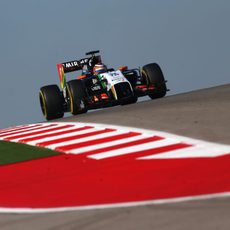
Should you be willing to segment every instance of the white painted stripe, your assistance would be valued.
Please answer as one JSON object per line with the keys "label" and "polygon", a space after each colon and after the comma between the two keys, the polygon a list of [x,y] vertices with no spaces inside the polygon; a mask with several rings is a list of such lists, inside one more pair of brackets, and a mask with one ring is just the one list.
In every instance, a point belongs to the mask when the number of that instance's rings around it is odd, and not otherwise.
{"label": "white painted stripe", "polygon": [[[19,138],[13,140],[11,141],[17,142],[24,139],[32,138],[37,137],[43,135],[53,134],[64,131],[70,130],[74,128],[75,127],[68,127],[70,128],[65,128],[53,131],[49,131],[49,128],[47,133],[47,131],[41,134],[42,133],[38,134],[34,134],[34,132],[29,133],[32,135],[30,135],[25,137]],[[59,128],[57,127],[50,127],[50,129],[53,128]],[[37,130],[38,132],[40,131],[38,130]],[[59,135],[55,136],[58,137],[58,136]],[[16,134],[19,135],[21,134]],[[40,140],[43,138],[39,139]]]}
{"label": "white painted stripe", "polygon": [[[24,130],[20,132],[19,130],[17,134],[12,134],[13,132],[10,134],[9,133],[1,137],[1,139],[12,138],[18,136],[18,135],[31,134],[31,136],[36,132],[50,130],[48,129],[59,127],[58,125],[53,125],[55,126],[44,126],[34,127],[25,131],[26,130]],[[16,142],[20,139],[13,139],[15,140],[11,140],[11,141]],[[36,128],[35,129],[35,130],[32,129]],[[23,139],[22,137],[21,139]]]}
{"label": "white painted stripe", "polygon": [[[47,130],[45,133],[35,134],[35,136],[32,132],[31,135],[32,136],[28,136],[23,139],[31,138],[43,135],[53,134],[65,131],[69,131],[68,130],[79,128],[77,127],[64,127],[67,125],[57,125],[59,126],[50,127],[50,129],[57,128],[61,128],[56,130],[51,131],[53,130],[47,132]],[[65,128],[62,128],[63,127]]]}
{"label": "white painted stripe", "polygon": [[30,125],[24,125],[12,127],[7,128],[3,129],[0,129],[0,134],[4,132],[10,132],[24,128],[26,128],[34,125],[36,124],[32,124]]}
{"label": "white painted stripe", "polygon": [[[17,141],[25,139],[34,138],[45,135],[56,134],[58,135],[51,137],[49,138],[57,138],[65,134],[57,134],[60,132],[70,131],[76,129],[76,128],[80,128],[83,126],[77,126],[75,127],[69,127],[56,130],[52,131],[50,131],[40,134],[35,134],[35,136],[32,132],[31,135],[23,138],[18,138]],[[40,138],[34,141],[30,141],[35,144],[36,143],[42,141],[40,140],[48,139],[46,138]],[[71,135],[76,132],[75,130],[75,132],[71,132],[70,135]],[[53,127],[55,128],[59,128],[60,126],[58,127]]]}
{"label": "white painted stripe", "polygon": [[[98,130],[99,129],[94,128],[91,128],[87,129],[78,131],[70,132],[72,133],[63,134],[52,137],[42,138],[38,140],[32,141],[27,142],[27,144],[31,145],[35,145],[43,142],[57,140],[59,139],[73,136],[78,135],[94,132]],[[73,127],[70,129],[69,130],[83,127],[85,126],[80,126],[78,127]],[[61,131],[65,131],[63,130],[59,130],[59,132]],[[24,139],[23,137],[22,139]],[[64,143],[63,141],[62,143]]]}
{"label": "white painted stripe", "polygon": [[13,127],[1,130],[0,131],[0,135],[7,134],[11,134],[13,132],[17,132],[15,131],[19,132],[22,131],[26,131],[26,130],[38,127],[42,127],[42,125],[40,124],[31,124],[27,125],[19,127],[14,127],[13,129]]}
{"label": "white painted stripe", "polygon": [[208,200],[213,199],[217,199],[226,198],[230,197],[230,192],[222,192],[224,193],[206,194],[194,196],[186,196],[182,197],[170,198],[151,200],[132,202],[127,202],[111,204],[92,205],[78,206],[72,207],[50,208],[8,208],[0,207],[0,213],[11,214],[30,214],[49,213],[53,213],[71,211],[79,211],[92,210],[99,209],[118,208],[133,207],[151,205],[159,205],[170,204],[186,202],[191,201]]}
{"label": "white painted stripe", "polygon": [[203,157],[201,158],[208,157],[215,157],[223,155],[230,154],[230,149],[225,147],[217,147],[212,145],[208,145],[206,146],[193,146],[188,148],[176,150],[169,151],[165,153],[152,155],[147,156],[139,158],[137,159],[141,160],[160,159],[169,159],[188,158],[192,158]]}
{"label": "white painted stripe", "polygon": [[121,144],[128,143],[134,141],[140,140],[146,138],[146,137],[150,137],[152,135],[137,135],[139,136],[130,137],[119,140],[107,142],[102,144],[98,144],[87,146],[89,147],[85,147],[69,150],[71,151],[67,151],[67,153],[75,154],[79,154],[90,151],[99,149],[104,148]]}
{"label": "white painted stripe", "polygon": [[109,137],[125,133],[125,131],[112,131],[110,132],[109,132],[101,134],[91,136],[73,140],[64,142],[61,142],[59,143],[46,146],[47,148],[54,149],[58,147],[60,147],[68,145],[80,143],[88,141],[95,140],[101,138]]}
{"label": "white painted stripe", "polygon": [[109,151],[97,154],[89,155],[88,158],[99,160],[107,158],[119,156],[136,152],[149,149],[161,147],[168,146],[168,145],[180,143],[180,141],[172,139],[166,139],[162,140],[154,141],[153,142],[137,145],[131,147],[121,148],[123,149]]}

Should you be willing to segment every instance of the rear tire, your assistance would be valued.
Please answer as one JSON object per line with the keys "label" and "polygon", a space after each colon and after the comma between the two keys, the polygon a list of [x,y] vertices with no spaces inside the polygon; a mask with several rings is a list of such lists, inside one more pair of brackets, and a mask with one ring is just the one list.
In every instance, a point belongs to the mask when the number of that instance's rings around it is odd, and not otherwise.
{"label": "rear tire", "polygon": [[60,91],[58,86],[56,85],[47,85],[49,86],[45,86],[40,89],[39,96],[41,109],[44,116],[47,120],[57,119],[58,118],[62,118],[64,115],[64,98]]}
{"label": "rear tire", "polygon": [[67,90],[69,99],[70,107],[70,112],[74,115],[85,113],[89,110],[88,109],[86,101],[86,92],[85,87],[81,80],[72,80],[67,83]]}
{"label": "rear tire", "polygon": [[160,67],[157,63],[150,63],[152,64],[145,65],[142,69],[142,76],[147,86],[153,85],[155,87],[152,93],[151,92],[148,96],[152,99],[160,98],[165,96],[167,91],[166,82],[163,75],[162,71]]}

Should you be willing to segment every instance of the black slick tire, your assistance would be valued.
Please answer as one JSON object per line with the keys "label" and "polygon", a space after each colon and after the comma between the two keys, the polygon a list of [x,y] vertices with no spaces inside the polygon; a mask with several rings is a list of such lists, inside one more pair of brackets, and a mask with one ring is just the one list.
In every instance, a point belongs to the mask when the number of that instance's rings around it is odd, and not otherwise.
{"label": "black slick tire", "polygon": [[58,86],[56,85],[50,85],[40,88],[39,97],[41,109],[43,114],[46,119],[46,120],[50,120],[54,119],[61,118],[64,116],[64,107],[63,109],[64,102],[64,98],[60,91]]}
{"label": "black slick tire", "polygon": [[70,112],[74,115],[85,113],[89,110],[88,109],[86,101],[86,92],[85,87],[82,81],[80,80],[72,80],[68,82],[67,83],[67,91],[69,99],[69,104]]}
{"label": "black slick tire", "polygon": [[152,99],[160,98],[165,96],[167,91],[166,82],[164,76],[160,67],[157,63],[153,63],[143,66],[141,73],[144,80],[147,86],[153,85],[154,86],[154,90],[150,93],[147,95]]}

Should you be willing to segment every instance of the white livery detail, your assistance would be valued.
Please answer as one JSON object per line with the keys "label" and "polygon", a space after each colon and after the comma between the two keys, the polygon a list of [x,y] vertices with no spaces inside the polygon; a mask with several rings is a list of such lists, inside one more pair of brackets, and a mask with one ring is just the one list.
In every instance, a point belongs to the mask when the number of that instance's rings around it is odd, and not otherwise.
{"label": "white livery detail", "polygon": [[125,77],[120,70],[116,70],[118,71],[105,72],[107,73],[100,74],[102,78],[102,80],[105,80],[106,79],[108,84],[107,87],[108,92],[112,87],[113,86],[117,84],[127,82],[130,86],[131,90],[132,88],[132,87],[130,83]]}

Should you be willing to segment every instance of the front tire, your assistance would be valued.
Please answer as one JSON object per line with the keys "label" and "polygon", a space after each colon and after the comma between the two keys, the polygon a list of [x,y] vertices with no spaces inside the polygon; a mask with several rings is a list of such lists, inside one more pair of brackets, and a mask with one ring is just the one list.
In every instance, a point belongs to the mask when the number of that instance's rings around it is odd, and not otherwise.
{"label": "front tire", "polygon": [[148,96],[152,99],[160,98],[165,96],[167,91],[166,82],[161,69],[159,65],[156,63],[150,63],[152,64],[145,65],[142,69],[142,76],[147,86],[153,85],[154,87],[154,89]]}
{"label": "front tire", "polygon": [[39,96],[41,109],[44,116],[47,120],[57,119],[58,118],[62,118],[64,115],[64,98],[60,91],[58,86],[56,85],[47,85],[49,86],[45,86],[40,89]]}
{"label": "front tire", "polygon": [[67,90],[69,99],[70,107],[70,112],[74,115],[85,113],[88,111],[86,100],[86,92],[85,87],[81,80],[72,80],[67,83]]}

